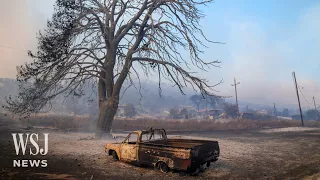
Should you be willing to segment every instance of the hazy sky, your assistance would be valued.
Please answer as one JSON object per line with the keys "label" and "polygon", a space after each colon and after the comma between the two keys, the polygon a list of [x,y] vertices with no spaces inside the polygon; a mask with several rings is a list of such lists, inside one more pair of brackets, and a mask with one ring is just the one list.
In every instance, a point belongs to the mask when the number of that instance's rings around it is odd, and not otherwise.
{"label": "hazy sky", "polygon": [[[230,85],[233,81],[233,76],[242,83],[238,86],[239,102],[243,101],[262,104],[270,104],[274,102],[283,106],[287,104],[296,104],[296,97],[292,77],[292,71],[296,71],[299,85],[304,87],[302,91],[308,102],[312,103],[312,95],[320,102],[320,81],[317,77],[320,77],[320,1],[312,0],[305,1],[297,0],[217,0],[203,10],[207,17],[202,21],[202,27],[206,35],[212,40],[225,42],[225,45],[211,44],[209,49],[205,49],[204,59],[222,61],[221,68],[213,68],[208,73],[198,73],[209,79],[213,84],[223,79],[224,83],[217,88],[221,95],[234,95],[234,89]],[[53,0],[2,0],[0,8],[0,77],[14,78],[16,73],[16,66],[27,61],[26,50],[36,48],[36,34],[38,30],[45,27],[46,20],[51,16],[53,9]],[[310,105],[301,97],[303,107]]]}

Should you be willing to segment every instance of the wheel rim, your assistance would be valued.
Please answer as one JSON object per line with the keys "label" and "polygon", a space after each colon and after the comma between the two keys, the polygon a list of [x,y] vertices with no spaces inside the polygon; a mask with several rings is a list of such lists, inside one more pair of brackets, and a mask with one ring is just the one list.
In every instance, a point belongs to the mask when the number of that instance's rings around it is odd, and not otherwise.
{"label": "wheel rim", "polygon": [[161,172],[165,172],[165,173],[169,171],[169,168],[166,163],[162,162],[160,164],[160,168]]}

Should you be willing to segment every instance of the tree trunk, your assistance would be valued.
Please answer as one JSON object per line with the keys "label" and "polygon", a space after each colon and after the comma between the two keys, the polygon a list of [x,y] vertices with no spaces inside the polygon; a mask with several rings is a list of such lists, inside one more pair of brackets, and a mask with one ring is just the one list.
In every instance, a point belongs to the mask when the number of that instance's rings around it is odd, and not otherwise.
{"label": "tree trunk", "polygon": [[109,99],[101,104],[99,108],[99,114],[95,136],[96,139],[100,139],[104,136],[111,137],[111,131],[112,123],[116,114],[118,108],[118,104],[119,102],[117,99],[113,98],[109,98]]}

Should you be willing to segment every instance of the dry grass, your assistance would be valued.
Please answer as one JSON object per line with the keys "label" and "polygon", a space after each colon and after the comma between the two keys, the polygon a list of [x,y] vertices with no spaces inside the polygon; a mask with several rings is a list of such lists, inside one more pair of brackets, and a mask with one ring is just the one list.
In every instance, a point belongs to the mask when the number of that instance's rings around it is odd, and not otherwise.
{"label": "dry grass", "polygon": [[[65,116],[57,115],[48,115],[40,114],[42,115],[31,116],[29,119],[30,126],[35,127],[44,127],[49,128],[60,129],[70,131],[88,131],[90,132],[95,130],[95,125],[96,119],[95,117],[87,116],[73,116],[63,115]],[[28,122],[28,119],[20,119],[21,123],[26,127]]]}
{"label": "dry grass", "polygon": [[[165,120],[143,119],[133,120],[129,119],[116,119],[113,124],[113,131],[131,131],[139,129],[149,129],[150,127],[163,128],[169,131],[198,131],[221,130],[236,130],[255,129],[272,128],[276,128],[295,127],[300,126],[300,121],[294,120],[242,120],[230,119],[208,120]],[[72,116],[38,115],[30,118],[30,125],[35,127],[36,126],[51,128],[61,129],[69,131],[78,131],[93,132],[95,128],[96,117],[86,116]],[[305,124],[308,127],[320,127],[320,123],[313,121],[306,121]],[[28,120],[22,120],[22,123],[26,126]]]}
{"label": "dry grass", "polygon": [[[53,131],[46,129],[39,129],[35,132],[50,132],[50,138],[49,153],[47,157],[50,164],[47,168],[44,175],[43,169],[34,168],[30,171],[26,171],[18,168],[4,168],[0,174],[0,179],[21,179],[30,175],[34,177],[64,179],[68,178],[83,179],[115,179],[181,179],[185,180],[206,179],[319,179],[320,152],[319,139],[320,133],[319,129],[290,127],[291,126],[300,126],[300,121],[280,121],[276,120],[264,121],[257,121],[245,120],[241,121],[231,120],[207,121],[198,122],[194,120],[179,121],[175,120],[156,120],[141,119],[136,121],[128,120],[116,120],[114,124],[114,129],[119,130],[134,130],[137,128],[144,128],[150,125],[176,130],[188,127],[188,130],[198,131],[212,129],[261,128],[259,131],[232,131],[216,132],[212,131],[204,132],[190,132],[187,134],[182,134],[170,132],[169,137],[194,139],[213,140],[218,140],[221,152],[219,160],[204,172],[195,177],[181,174],[177,172],[172,172],[164,174],[151,168],[134,166],[117,161],[113,161],[111,157],[107,157],[104,151],[105,144],[109,142],[121,142],[121,137],[125,136],[128,132],[123,132],[113,133],[120,138],[96,140],[92,139],[94,133]],[[13,153],[14,147],[8,141],[12,141],[11,134],[7,131],[16,132],[24,131],[14,123],[9,123],[10,118],[2,117],[0,113],[0,145],[1,149],[0,158],[5,165],[4,167],[11,167],[13,159],[18,157]],[[67,117],[42,116],[31,119],[31,125],[45,125],[48,127],[71,128],[88,128],[84,125],[80,126],[76,123],[79,121],[83,124],[87,124],[94,123],[94,117]],[[316,125],[314,121],[306,121],[307,126]],[[275,129],[262,129],[267,127],[280,127]],[[40,139],[40,144],[43,144],[42,139]]]}
{"label": "dry grass", "polygon": [[[272,128],[295,127],[300,126],[300,121],[290,120],[234,120],[222,121],[208,120],[204,121],[190,120],[183,120],[179,121],[175,120],[154,120],[143,119],[134,121],[126,120],[119,120],[114,122],[113,129],[116,130],[121,130],[130,131],[138,129],[147,129],[151,127],[163,128],[169,131],[198,131],[219,130],[236,130],[251,129]],[[319,124],[314,121],[309,121],[304,124],[309,127],[320,127]]]}

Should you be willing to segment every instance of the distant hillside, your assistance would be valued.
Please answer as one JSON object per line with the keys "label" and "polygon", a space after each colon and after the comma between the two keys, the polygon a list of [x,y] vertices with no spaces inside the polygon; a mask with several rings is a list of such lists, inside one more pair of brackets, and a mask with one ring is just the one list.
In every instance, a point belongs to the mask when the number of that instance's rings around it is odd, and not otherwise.
{"label": "distant hillside", "polygon": [[[141,85],[140,94],[138,89],[134,88],[133,86],[127,89],[127,90],[120,100],[120,104],[124,104],[131,103],[137,106],[140,106],[148,111],[153,112],[163,111],[163,109],[167,109],[181,105],[190,105],[189,96],[195,93],[191,90],[187,89],[186,91],[187,95],[181,95],[179,91],[175,88],[167,84],[162,84],[162,97],[159,96],[158,84],[150,81],[146,81]],[[57,98],[53,104],[54,106],[53,110],[58,111],[68,112],[89,113],[97,113],[97,102],[96,89],[86,88],[84,90],[86,95],[90,95],[90,99],[86,96],[79,99],[71,97],[65,99],[63,95]],[[1,104],[5,104],[5,97],[12,95],[17,95],[18,90],[18,86],[16,80],[4,78],[0,78],[0,100]]]}
{"label": "distant hillside", "polygon": [[[182,95],[176,87],[173,87],[169,84],[162,83],[161,86],[162,87],[161,91],[162,97],[159,96],[159,92],[158,83],[150,81],[146,81],[141,83],[141,88],[136,84],[127,89],[125,93],[120,100],[120,104],[126,104],[130,103],[134,104],[137,108],[144,111],[157,113],[175,107],[182,105],[192,105],[191,100],[190,102],[189,97],[197,93],[191,89],[185,89],[186,95]],[[89,85],[84,89],[86,96],[79,99],[71,97],[65,98],[64,95],[57,98],[53,103],[53,111],[71,113],[69,112],[74,112],[82,114],[98,114],[98,102],[96,90],[91,88],[93,86]],[[15,79],[0,78],[0,103],[3,104],[5,103],[5,97],[11,95],[16,95],[18,91],[17,87],[17,83]],[[263,101],[261,104],[253,104],[241,99],[239,106],[240,111],[246,111],[247,107],[253,110],[267,110],[273,113],[273,105],[263,105]],[[278,107],[276,111],[281,111],[285,108],[289,108],[290,114],[296,114],[296,108],[292,108],[290,106],[286,107]],[[234,97],[225,99],[227,102],[234,103]],[[125,87],[121,90],[123,91],[127,88]],[[121,95],[124,93],[122,91]],[[0,109],[1,112],[1,106]]]}

